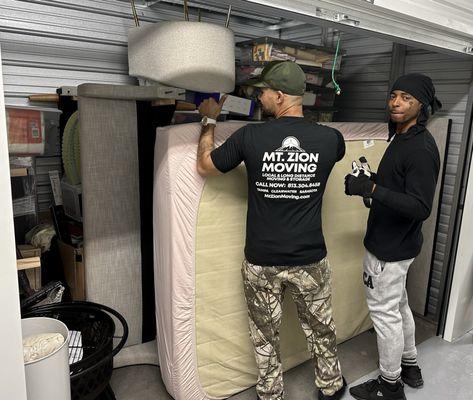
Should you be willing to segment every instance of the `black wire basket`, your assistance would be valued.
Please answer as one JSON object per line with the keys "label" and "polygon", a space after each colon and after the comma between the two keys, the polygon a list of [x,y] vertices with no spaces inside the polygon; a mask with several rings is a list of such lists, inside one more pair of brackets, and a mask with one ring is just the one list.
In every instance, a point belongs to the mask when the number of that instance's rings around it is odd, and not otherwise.
{"label": "black wire basket", "polygon": [[[57,319],[65,323],[70,332],[69,352],[71,385],[71,394],[72,400],[95,400],[109,389],[108,385],[113,371],[113,357],[123,348],[128,336],[128,327],[125,319],[116,311],[106,306],[90,302],[75,301],[75,302],[60,303],[38,306],[23,312],[23,318],[34,317],[47,317]],[[115,324],[110,314],[117,318],[122,326],[123,336],[115,336]],[[118,343],[114,347],[114,339],[120,339]]]}

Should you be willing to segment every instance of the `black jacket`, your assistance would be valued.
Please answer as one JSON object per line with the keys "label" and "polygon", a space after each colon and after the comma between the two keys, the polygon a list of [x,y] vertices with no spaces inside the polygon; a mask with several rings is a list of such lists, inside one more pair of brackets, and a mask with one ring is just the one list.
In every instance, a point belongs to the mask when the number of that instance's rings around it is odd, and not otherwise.
{"label": "black jacket", "polygon": [[[381,260],[391,262],[413,258],[417,256],[421,250],[423,239],[421,230],[423,221],[427,219],[431,212],[440,166],[440,158],[437,146],[430,132],[422,125],[415,125],[404,134],[395,135],[382,158],[377,172],[376,183],[364,242],[365,248]],[[395,133],[391,124],[391,133]]]}

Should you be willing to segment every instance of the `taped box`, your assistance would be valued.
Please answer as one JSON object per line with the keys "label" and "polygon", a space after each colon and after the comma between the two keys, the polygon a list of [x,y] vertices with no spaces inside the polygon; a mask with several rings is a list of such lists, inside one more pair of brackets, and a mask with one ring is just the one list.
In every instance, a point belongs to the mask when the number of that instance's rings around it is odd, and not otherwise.
{"label": "taped box", "polygon": [[85,268],[83,260],[83,248],[77,248],[58,240],[59,250],[66,282],[70,289],[73,300],[86,300],[85,281]]}

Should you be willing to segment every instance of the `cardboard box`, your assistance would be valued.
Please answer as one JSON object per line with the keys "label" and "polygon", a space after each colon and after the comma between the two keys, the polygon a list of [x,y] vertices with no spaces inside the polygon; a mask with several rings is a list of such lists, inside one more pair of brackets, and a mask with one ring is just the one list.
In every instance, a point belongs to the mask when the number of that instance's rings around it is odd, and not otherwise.
{"label": "cardboard box", "polygon": [[272,43],[265,43],[261,44],[255,44],[253,47],[253,62],[264,62],[277,60],[296,61],[296,57],[293,56],[284,51],[283,47],[276,45]]}
{"label": "cardboard box", "polygon": [[306,83],[311,84],[318,86],[321,86],[323,82],[323,76],[322,74],[312,73],[306,73]]}
{"label": "cardboard box", "polygon": [[[268,43],[262,43],[254,44],[252,50],[252,56],[253,62],[266,62],[276,60],[286,60],[293,61],[299,64],[327,69],[331,69],[334,56],[331,52],[314,48],[303,47],[297,44],[290,46],[278,43],[266,42]],[[340,63],[337,61],[336,69],[340,69]]]}
{"label": "cardboard box", "polygon": [[306,106],[311,106],[315,105],[317,96],[317,93],[305,92],[303,96],[303,105]]}
{"label": "cardboard box", "polygon": [[70,289],[73,300],[86,300],[85,281],[85,266],[83,260],[83,249],[74,247],[58,240],[59,249],[66,281]]}
{"label": "cardboard box", "polygon": [[61,181],[62,198],[62,202],[64,209],[65,214],[71,218],[77,221],[82,221],[82,190],[81,185],[72,185],[68,183],[64,180]]}

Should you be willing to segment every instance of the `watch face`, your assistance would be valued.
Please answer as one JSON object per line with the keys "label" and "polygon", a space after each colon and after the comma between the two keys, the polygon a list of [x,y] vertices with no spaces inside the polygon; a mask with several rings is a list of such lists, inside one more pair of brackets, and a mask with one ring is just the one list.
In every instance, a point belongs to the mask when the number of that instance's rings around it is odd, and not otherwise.
{"label": "watch face", "polygon": [[206,126],[210,124],[212,125],[216,125],[216,122],[213,121],[216,121],[212,119],[207,116],[204,116],[201,121],[202,126]]}

